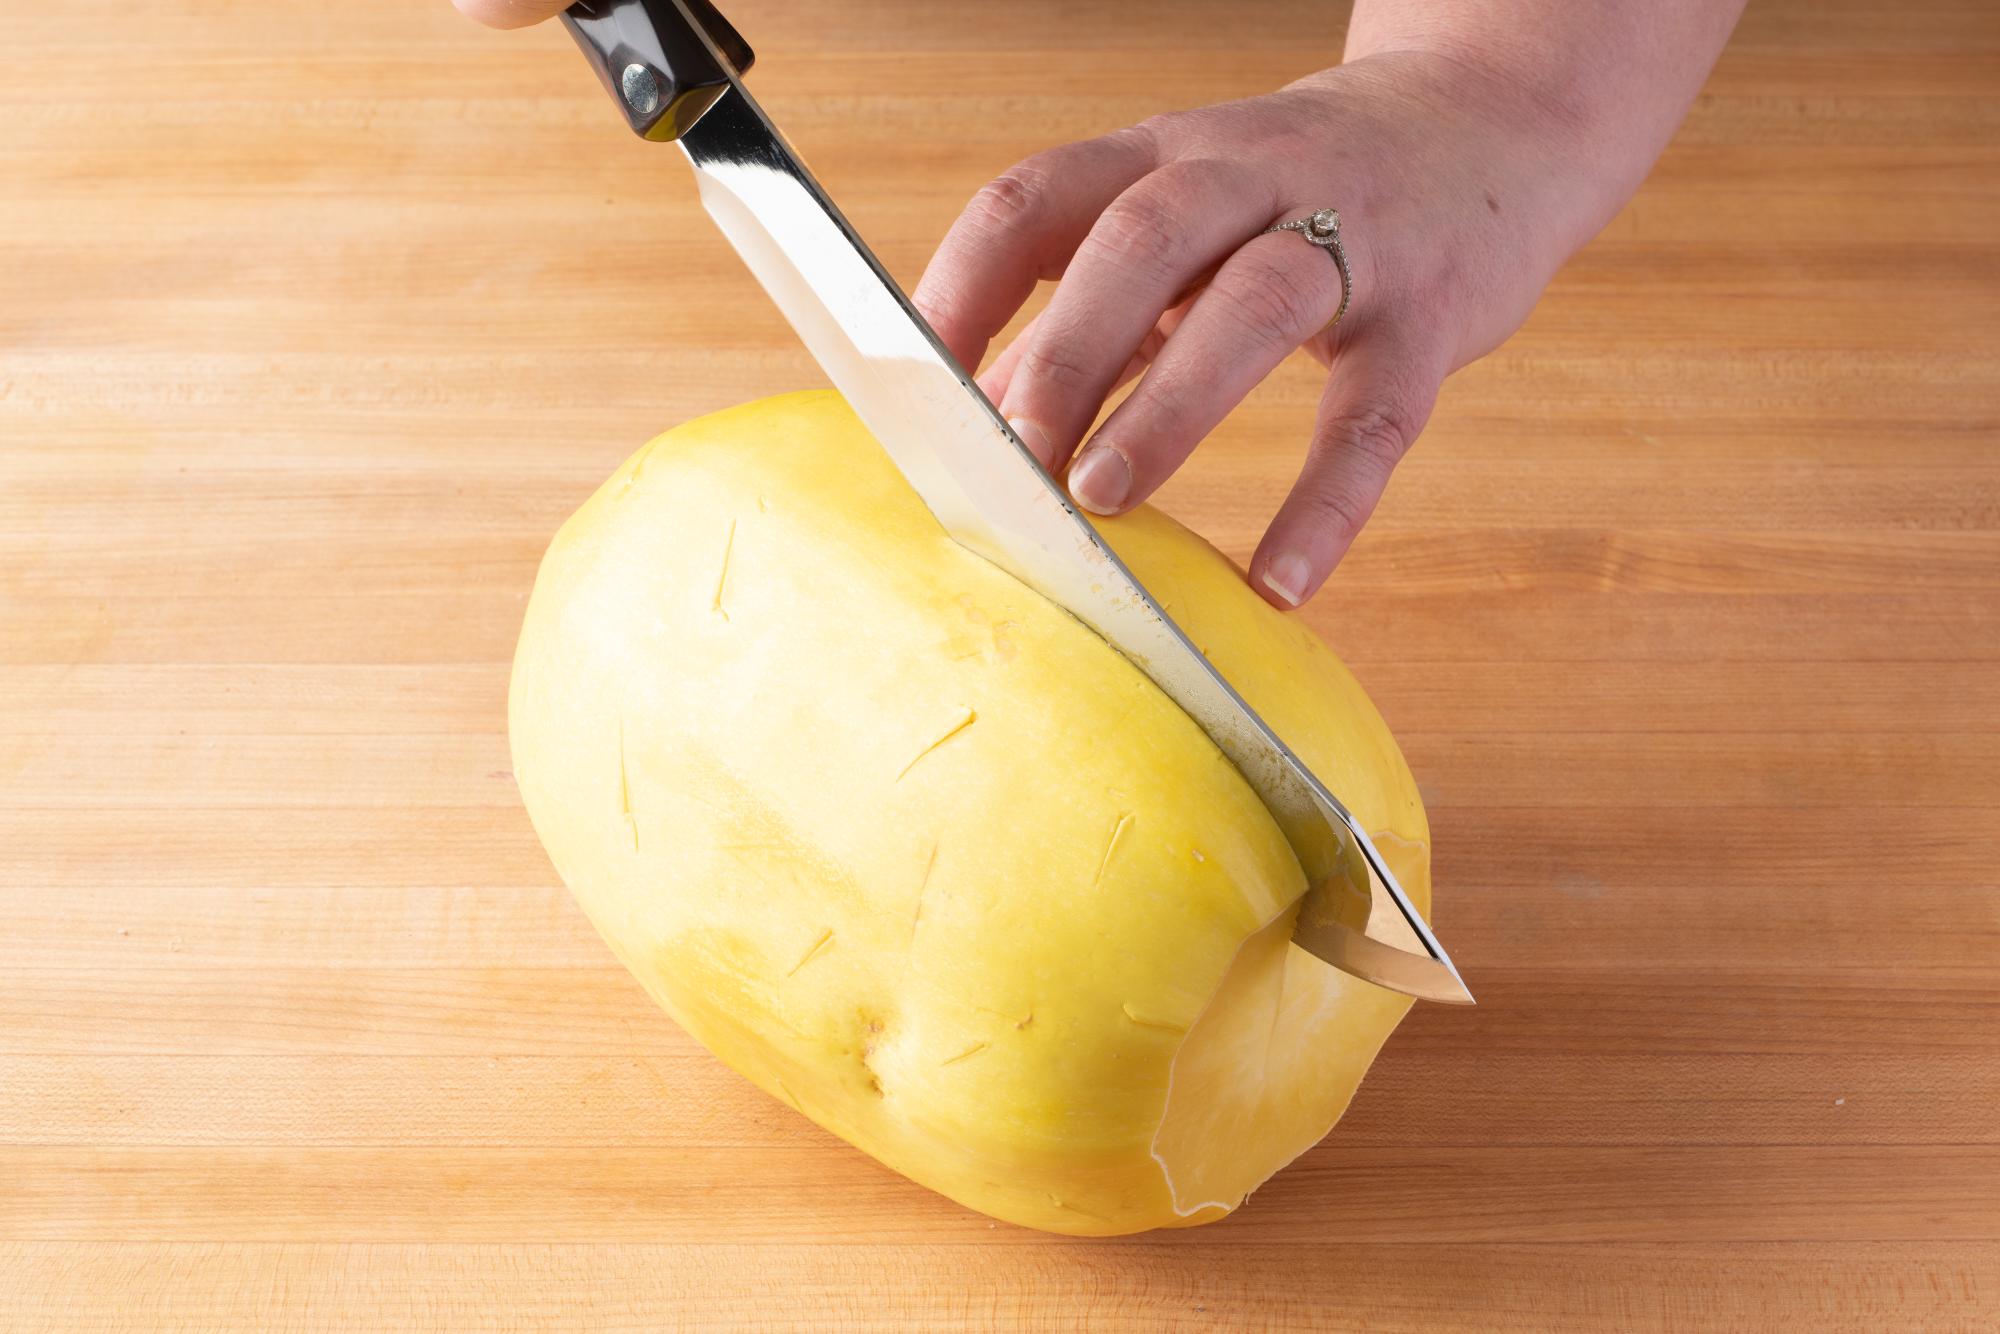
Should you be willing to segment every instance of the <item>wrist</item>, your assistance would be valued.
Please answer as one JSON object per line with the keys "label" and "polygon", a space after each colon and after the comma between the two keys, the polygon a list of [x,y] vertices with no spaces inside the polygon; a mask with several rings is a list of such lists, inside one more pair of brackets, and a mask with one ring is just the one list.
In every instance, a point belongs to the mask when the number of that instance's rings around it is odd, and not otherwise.
{"label": "wrist", "polygon": [[1616,137],[1617,118],[1601,113],[1584,80],[1537,76],[1500,51],[1467,51],[1461,42],[1441,39],[1357,49],[1351,42],[1346,62],[1297,81],[1291,88],[1342,98],[1364,88],[1371,99],[1403,104],[1411,118],[1430,127],[1429,133],[1454,140],[1460,152],[1479,159],[1534,220],[1553,269],[1598,232],[1629,197],[1651,156],[1636,168]]}

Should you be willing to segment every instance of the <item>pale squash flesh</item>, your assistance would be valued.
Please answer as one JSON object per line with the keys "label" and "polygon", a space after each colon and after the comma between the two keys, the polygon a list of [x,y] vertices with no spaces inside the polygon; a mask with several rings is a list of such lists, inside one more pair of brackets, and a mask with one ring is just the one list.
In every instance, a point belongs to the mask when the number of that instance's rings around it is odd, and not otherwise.
{"label": "pale squash flesh", "polygon": [[[1257,798],[1201,731],[1147,679],[1079,622],[948,539],[837,396],[822,392],[777,397],[685,424],[637,453],[561,529],[542,564],[517,653],[509,709],[515,771],[530,816],[557,869],[618,957],[685,1029],[756,1084],[901,1173],[985,1214],[1050,1231],[1106,1235],[1215,1219],[1329,1130],[1409,1001],[1336,973],[1289,943],[1290,918],[1304,887],[1297,863]],[[1428,902],[1428,831],[1413,782],[1391,736],[1351,675],[1304,627],[1258,600],[1224,558],[1164,516],[1146,510],[1102,526],[1108,538],[1220,668],[1382,839],[1419,906]]]}

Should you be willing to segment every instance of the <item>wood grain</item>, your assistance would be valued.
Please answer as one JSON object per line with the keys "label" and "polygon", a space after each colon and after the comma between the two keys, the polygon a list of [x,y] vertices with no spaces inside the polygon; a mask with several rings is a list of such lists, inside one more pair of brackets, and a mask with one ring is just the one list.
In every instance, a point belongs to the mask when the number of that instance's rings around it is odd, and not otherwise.
{"label": "wood grain", "polygon": [[[1309,616],[1370,685],[1424,783],[1437,839],[1438,919],[1483,1000],[1475,1012],[1414,1012],[1338,1130],[1225,1224],[1193,1232],[1086,1244],[993,1225],[893,1176],[724,1072],[644,999],[555,884],[514,797],[503,731],[506,669],[533,567],[552,529],[631,448],[673,421],[819,377],[698,212],[679,167],[623,135],[560,33],[484,34],[435,3],[0,5],[0,912],[0,1329],[1322,1328],[1976,1330],[2000,1323],[2000,231],[2000,14],[1976,0],[1758,2],[1654,177],[1502,351],[1458,375],[1371,529]],[[743,0],[762,95],[906,282],[971,189],[1022,154],[1167,109],[1273,87],[1330,57],[1337,6],[1260,0],[1218,34],[1207,0],[981,6]],[[1317,382],[1294,364],[1257,392],[1164,493],[1166,506],[1242,558],[1293,476]]]}

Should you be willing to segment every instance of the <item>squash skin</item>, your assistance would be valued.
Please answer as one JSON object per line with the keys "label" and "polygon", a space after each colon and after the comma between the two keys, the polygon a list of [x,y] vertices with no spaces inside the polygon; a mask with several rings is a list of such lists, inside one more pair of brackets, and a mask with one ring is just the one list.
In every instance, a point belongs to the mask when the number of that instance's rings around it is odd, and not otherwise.
{"label": "squash skin", "polygon": [[[542,563],[516,655],[509,708],[515,774],[531,819],[556,868],[616,955],[683,1028],[757,1085],[906,1176],[990,1216],[1049,1231],[1106,1236],[1217,1219],[1331,1127],[1410,1001],[1332,971],[1288,943],[1290,919],[1305,886],[1295,860],[1255,795],[1190,719],[1088,628],[946,537],[837,395],[786,394],[686,423],[639,451],[561,528]],[[1163,515],[1144,509],[1100,529],[1225,674],[1385,842],[1413,899],[1428,907],[1428,827],[1403,757],[1355,680],[1308,630],[1257,599],[1226,559]]]}

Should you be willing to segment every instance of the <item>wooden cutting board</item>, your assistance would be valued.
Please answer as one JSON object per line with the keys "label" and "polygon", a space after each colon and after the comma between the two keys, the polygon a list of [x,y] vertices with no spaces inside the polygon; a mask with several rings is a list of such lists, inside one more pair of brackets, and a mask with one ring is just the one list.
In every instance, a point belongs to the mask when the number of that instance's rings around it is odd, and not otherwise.
{"label": "wooden cutting board", "polygon": [[[699,215],[677,155],[630,141],[560,33],[488,34],[431,0],[0,3],[0,987],[0,1329],[1131,1327],[1971,1329],[2000,1323],[2000,21],[1984,3],[1760,2],[1645,193],[1563,275],[1523,334],[1455,381],[1375,523],[1309,616],[1374,691],[1426,787],[1437,838],[1438,922],[1483,1000],[1476,1012],[1421,1008],[1392,1042],[1342,1127],[1224,1224],[1195,1232],[1086,1243],[996,1226],[894,1176],[753,1091],[680,1035],[612,961],[553,878],[516,801],[502,725],[506,664],[538,554],[558,521],[638,442],[692,414],[818,381],[813,367]],[[1329,4],[1183,1],[992,6],[740,0],[763,96],[905,281],[974,187],[1035,147],[1278,84],[1331,57],[1341,25]],[[1318,384],[1295,364],[1237,413],[1164,498],[1241,559],[1292,476]]]}

